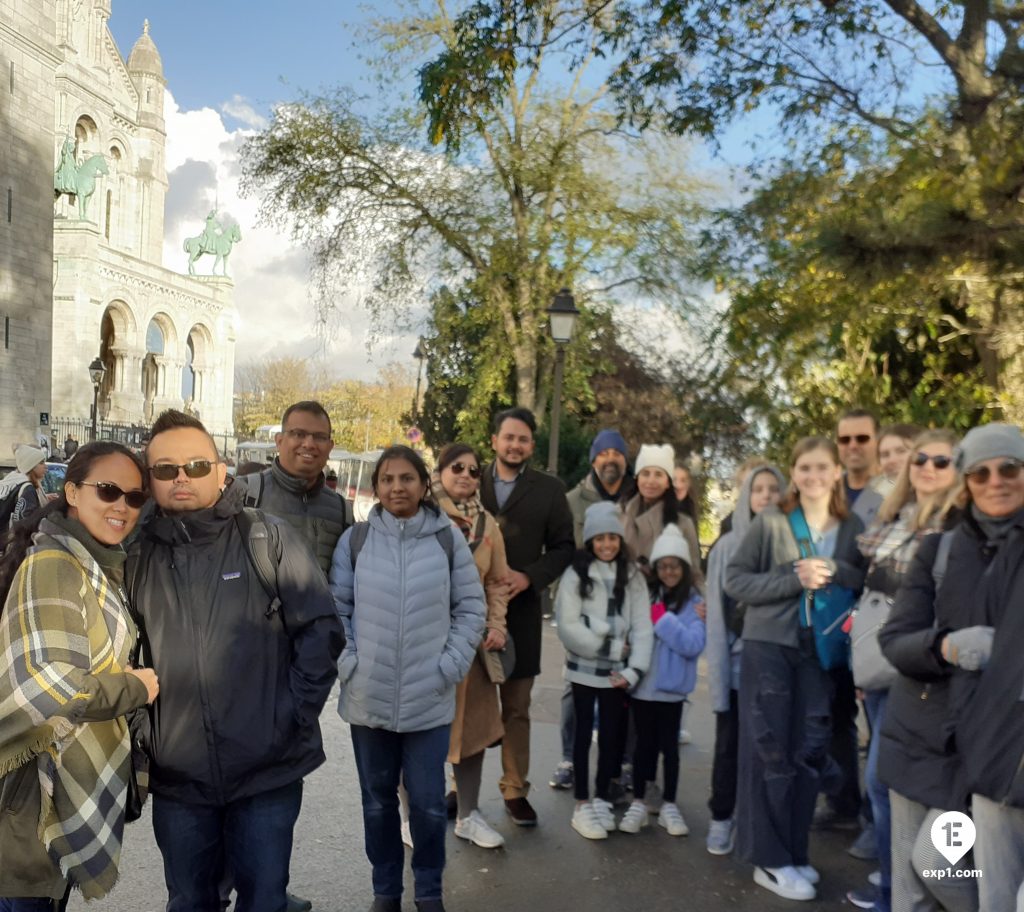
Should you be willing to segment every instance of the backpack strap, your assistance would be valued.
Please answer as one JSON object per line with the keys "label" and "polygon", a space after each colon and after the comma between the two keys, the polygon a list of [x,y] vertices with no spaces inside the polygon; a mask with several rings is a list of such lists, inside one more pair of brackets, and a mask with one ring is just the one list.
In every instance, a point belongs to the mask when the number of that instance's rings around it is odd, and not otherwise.
{"label": "backpack strap", "polygon": [[802,558],[814,556],[816,552],[813,543],[813,539],[802,508],[798,507],[788,514],[788,521]]}
{"label": "backpack strap", "polygon": [[366,540],[369,530],[369,523],[365,521],[353,523],[351,535],[349,541],[351,564],[354,573],[358,556]]}
{"label": "backpack strap", "polygon": [[235,515],[237,525],[242,536],[248,558],[270,600],[266,613],[268,618],[280,609],[282,603],[280,598],[277,573],[282,555],[282,549],[279,531],[274,523],[269,522],[265,514],[258,510],[246,508]]}
{"label": "backpack strap", "polygon": [[436,536],[447,557],[449,566],[449,572],[453,572],[454,558],[454,545],[453,526],[449,523],[437,532]]}
{"label": "backpack strap", "polygon": [[943,582],[947,567],[955,529],[942,532],[940,540],[932,567],[932,573],[935,590],[937,594]]}
{"label": "backpack strap", "polygon": [[249,477],[246,483],[246,493],[244,501],[244,507],[252,509],[258,508],[261,503],[265,485],[265,476],[271,472],[269,468]]}

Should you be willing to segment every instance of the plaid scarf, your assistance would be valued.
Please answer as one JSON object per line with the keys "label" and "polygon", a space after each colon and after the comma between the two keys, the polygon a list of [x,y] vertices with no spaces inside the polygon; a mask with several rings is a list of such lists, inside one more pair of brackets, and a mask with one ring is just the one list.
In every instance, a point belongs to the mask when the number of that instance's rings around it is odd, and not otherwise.
{"label": "plaid scarf", "polygon": [[917,511],[917,502],[910,502],[903,507],[894,521],[874,525],[857,538],[859,549],[872,567],[886,562],[890,563],[895,573],[901,576],[906,572],[922,539],[932,532],[941,530],[941,521],[937,518],[925,528],[918,530],[913,529],[912,524]]}
{"label": "plaid scarf", "polygon": [[130,740],[124,716],[101,722],[77,721],[103,687],[105,698],[117,697],[111,679],[123,671],[136,634],[121,598],[97,561],[77,539],[55,523],[46,522],[17,573],[6,601],[0,634],[0,776],[31,762],[36,764],[40,780],[39,835],[46,850],[63,875],[89,899],[103,897],[116,883],[124,821],[124,810],[130,765]]}
{"label": "plaid scarf", "polygon": [[478,516],[485,511],[478,492],[472,497],[464,501],[455,501],[447,493],[441,484],[440,473],[435,471],[432,477],[431,489],[440,508],[447,514],[463,533],[470,548],[474,551],[477,538]]}

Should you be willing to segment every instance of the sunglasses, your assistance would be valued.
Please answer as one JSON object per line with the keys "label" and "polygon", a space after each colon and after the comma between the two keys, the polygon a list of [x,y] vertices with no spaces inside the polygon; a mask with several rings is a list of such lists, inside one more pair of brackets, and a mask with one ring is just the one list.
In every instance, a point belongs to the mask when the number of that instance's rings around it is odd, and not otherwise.
{"label": "sunglasses", "polygon": [[453,474],[459,475],[463,473],[463,471],[467,471],[470,477],[474,479],[478,479],[482,473],[478,465],[468,465],[462,462],[456,462],[450,465],[450,468]]}
{"label": "sunglasses", "polygon": [[930,455],[923,452],[918,452],[912,459],[911,464],[918,467],[923,467],[931,460],[936,470],[943,470],[951,466],[953,461],[951,456],[943,455]]}
{"label": "sunglasses", "polygon": [[853,441],[861,445],[867,444],[872,440],[872,436],[867,434],[860,434],[856,435],[841,435],[837,437],[838,442],[840,445],[847,446]]}
{"label": "sunglasses", "polygon": [[188,463],[179,465],[171,464],[160,464],[150,467],[149,471],[154,478],[161,481],[171,481],[177,478],[179,469],[183,469],[187,477],[192,479],[205,477],[209,475],[215,463],[208,460],[195,460]]}
{"label": "sunglasses", "polygon": [[113,504],[123,497],[127,506],[132,509],[138,510],[142,508],[148,499],[148,494],[140,490],[125,491],[115,484],[102,482],[97,483],[81,482],[82,486],[94,487],[101,502]]}
{"label": "sunglasses", "polygon": [[[1022,468],[1022,463],[1015,461],[1007,461],[999,465],[996,471],[1000,477],[1006,480],[1015,480],[1020,476]],[[989,466],[983,466],[975,470],[965,473],[966,477],[970,480],[983,485],[989,482],[992,472]]]}

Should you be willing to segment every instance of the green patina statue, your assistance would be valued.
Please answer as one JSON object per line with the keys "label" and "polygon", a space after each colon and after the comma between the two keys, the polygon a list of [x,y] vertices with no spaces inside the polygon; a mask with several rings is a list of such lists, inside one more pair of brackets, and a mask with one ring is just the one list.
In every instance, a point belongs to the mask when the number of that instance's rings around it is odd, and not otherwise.
{"label": "green patina statue", "polygon": [[236,223],[226,230],[216,217],[218,213],[214,210],[208,214],[203,232],[198,236],[185,239],[183,248],[188,256],[189,275],[195,275],[195,263],[204,253],[215,257],[211,275],[216,275],[217,266],[222,263],[222,274],[227,277],[227,263],[233,244],[241,241],[241,232]]}
{"label": "green patina statue", "polygon": [[96,189],[96,176],[109,174],[105,157],[100,154],[93,155],[79,166],[75,160],[75,141],[70,136],[65,139],[62,147],[60,162],[54,176],[54,194],[56,199],[65,193],[77,200],[80,220],[87,220],[88,203]]}

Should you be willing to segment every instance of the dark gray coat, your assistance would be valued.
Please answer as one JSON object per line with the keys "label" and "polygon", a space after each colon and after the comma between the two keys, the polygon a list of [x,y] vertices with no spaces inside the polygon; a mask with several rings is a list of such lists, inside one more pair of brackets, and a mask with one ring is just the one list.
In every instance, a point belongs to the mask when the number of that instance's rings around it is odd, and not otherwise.
{"label": "dark gray coat", "polygon": [[[744,617],[743,640],[767,642],[798,648],[799,610],[803,588],[792,565],[800,558],[800,551],[791,530],[787,515],[771,506],[756,517],[731,558],[726,571],[725,590],[730,597],[748,606]],[[865,527],[859,517],[852,514],[840,523],[834,557],[828,560],[836,584],[858,592],[862,589],[866,566],[855,540]]]}
{"label": "dark gray coat", "polygon": [[483,505],[497,519],[505,541],[508,563],[511,569],[526,573],[532,584],[512,600],[508,605],[507,627],[515,646],[516,662],[511,678],[534,677],[540,673],[542,618],[541,597],[542,591],[557,580],[569,564],[575,549],[572,515],[566,497],[565,486],[558,478],[529,467],[524,470],[503,508],[499,510],[494,492],[493,466],[486,466],[482,472],[480,494]]}
{"label": "dark gray coat", "polygon": [[276,457],[272,466],[257,474],[240,477],[235,483],[247,492],[246,505],[258,508],[270,515],[283,520],[295,529],[307,543],[326,576],[329,571],[335,548],[342,534],[351,524],[351,513],[345,500],[338,494],[327,487],[322,473],[312,488],[307,487],[307,482],[286,472]]}
{"label": "dark gray coat", "polygon": [[151,789],[157,794],[186,803],[219,805],[287,785],[317,768],[325,759],[318,719],[337,674],[336,663],[345,641],[327,582],[305,545],[288,525],[278,524],[281,546],[277,583],[281,606],[275,612],[250,560],[235,517],[242,509],[243,491],[231,485],[213,508],[177,515],[152,514],[131,550],[129,589],[149,640],[150,663],[158,674],[162,690],[151,712]]}

